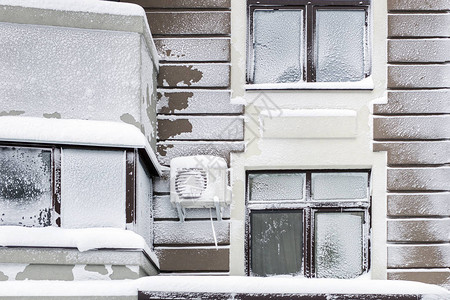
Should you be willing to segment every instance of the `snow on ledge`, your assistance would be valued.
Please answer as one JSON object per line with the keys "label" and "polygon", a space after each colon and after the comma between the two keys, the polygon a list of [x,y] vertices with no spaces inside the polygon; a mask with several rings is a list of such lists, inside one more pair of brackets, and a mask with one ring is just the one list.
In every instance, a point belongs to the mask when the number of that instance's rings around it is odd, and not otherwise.
{"label": "snow on ledge", "polygon": [[0,0],[0,5],[6,5],[23,7],[44,9],[77,12],[86,12],[117,15],[132,16],[145,16],[145,11],[139,5],[127,3],[121,3],[96,0]]}
{"label": "snow on ledge", "polygon": [[283,83],[274,83],[252,84],[246,84],[245,87],[246,90],[374,90],[374,84],[373,80],[371,76],[370,76],[360,81],[350,82],[305,82]]}
{"label": "snow on ledge", "polygon": [[142,237],[132,231],[115,228],[95,228],[69,229],[54,227],[32,228],[16,226],[0,226],[0,246],[29,247],[47,247],[76,248],[81,252],[97,249],[142,249],[147,253],[155,264],[159,269],[159,264],[158,259]]}
{"label": "snow on ledge", "polygon": [[333,116],[352,117],[356,117],[357,112],[353,110],[341,109],[280,109],[276,110],[262,110],[260,113],[261,116],[270,117],[329,117]]}

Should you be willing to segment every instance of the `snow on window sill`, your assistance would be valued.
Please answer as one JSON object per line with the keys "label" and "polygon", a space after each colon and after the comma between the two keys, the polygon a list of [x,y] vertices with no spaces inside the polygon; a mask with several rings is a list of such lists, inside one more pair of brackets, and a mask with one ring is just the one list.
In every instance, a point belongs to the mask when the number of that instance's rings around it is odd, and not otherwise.
{"label": "snow on window sill", "polygon": [[275,83],[253,84],[246,84],[244,88],[248,91],[257,90],[374,90],[374,85],[373,80],[371,76],[370,76],[360,81],[354,82],[307,82],[285,83]]}

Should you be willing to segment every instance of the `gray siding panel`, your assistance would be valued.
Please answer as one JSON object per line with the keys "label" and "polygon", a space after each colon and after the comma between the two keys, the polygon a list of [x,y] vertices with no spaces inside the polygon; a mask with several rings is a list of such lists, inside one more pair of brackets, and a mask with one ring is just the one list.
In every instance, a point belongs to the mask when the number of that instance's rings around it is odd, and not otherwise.
{"label": "gray siding panel", "polygon": [[435,270],[431,271],[421,270],[422,271],[414,270],[404,270],[400,271],[388,270],[387,277],[388,280],[399,280],[416,281],[431,284],[436,284],[444,287],[450,290],[450,270],[443,269],[441,270]]}
{"label": "gray siding panel", "polygon": [[[159,246],[164,245],[214,245],[214,234],[212,230],[211,222],[209,219],[204,221],[188,221],[181,223],[182,222],[165,221],[155,222],[154,244]],[[213,221],[217,243],[221,245],[230,243],[229,239],[230,227],[228,221]],[[215,219],[215,210],[212,215]]]}
{"label": "gray siding panel", "polygon": [[187,271],[191,272],[214,271],[229,271],[229,248],[221,248],[217,249],[213,248],[172,248],[174,249],[166,248],[155,248],[155,251],[159,259],[161,271]]}
{"label": "gray siding panel", "polygon": [[388,40],[388,61],[393,63],[398,62],[445,62],[450,60],[450,41],[447,39],[434,39],[412,40],[400,39],[402,40]]}
{"label": "gray siding panel", "polygon": [[415,114],[450,113],[450,91],[446,88],[441,90],[432,90],[410,91],[388,91],[388,103],[384,104],[374,104],[374,114]]}
{"label": "gray siding panel", "polygon": [[126,0],[125,2],[134,3],[139,5],[145,8],[203,8],[229,8],[231,4],[231,0]]}
{"label": "gray siding panel", "polygon": [[440,216],[445,217],[450,215],[450,193],[432,193],[428,194],[394,194],[388,195],[387,202],[388,200],[387,211],[388,216],[401,217],[406,217],[410,216],[415,217],[419,217]]}
{"label": "gray siding panel", "polygon": [[157,50],[161,60],[164,61],[176,62],[195,61],[199,62],[208,61],[226,62],[230,60],[230,38],[157,38],[154,39]]}
{"label": "gray siding panel", "polygon": [[373,147],[375,151],[387,151],[389,165],[401,165],[399,164],[413,165],[424,164],[429,165],[433,164],[440,165],[450,163],[450,141],[439,141],[417,142],[408,142],[402,141],[400,142],[395,142],[375,143]]}
{"label": "gray siding panel", "polygon": [[402,117],[374,117],[374,139],[414,140],[428,140],[445,139],[450,138],[450,116],[406,116]]}
{"label": "gray siding panel", "polygon": [[152,11],[147,13],[147,17],[151,31],[154,36],[163,35],[228,35],[231,33],[230,18],[230,12],[222,11],[195,11],[183,12],[185,11],[157,12]]}
{"label": "gray siding panel", "polygon": [[417,220],[411,219],[413,220],[388,220],[387,227],[387,235],[388,241],[393,242],[450,242],[450,219],[441,219]]}
{"label": "gray siding panel", "polygon": [[447,37],[450,33],[450,15],[446,14],[390,14],[388,17],[388,36],[393,37]]}
{"label": "gray siding panel", "polygon": [[450,267],[450,247],[449,243],[444,245],[388,245],[387,252],[388,268],[446,268]]}
{"label": "gray siding panel", "polygon": [[450,4],[449,0],[419,0],[421,1],[413,0],[388,0],[388,10],[420,10],[425,11],[430,10],[434,11],[439,10],[450,10]]}
{"label": "gray siding panel", "polygon": [[393,191],[397,190],[400,191],[450,191],[450,167],[441,167],[439,168],[389,168],[387,174],[387,189]]}
{"label": "gray siding panel", "polygon": [[449,85],[450,79],[450,65],[390,65],[388,68],[388,88],[400,88],[407,89],[412,88],[416,89],[423,88],[445,88]]}
{"label": "gray siding panel", "polygon": [[205,63],[205,64],[167,65],[160,64],[160,71],[158,75],[158,87],[203,87],[207,87],[228,88],[230,84],[230,64],[226,63]]}

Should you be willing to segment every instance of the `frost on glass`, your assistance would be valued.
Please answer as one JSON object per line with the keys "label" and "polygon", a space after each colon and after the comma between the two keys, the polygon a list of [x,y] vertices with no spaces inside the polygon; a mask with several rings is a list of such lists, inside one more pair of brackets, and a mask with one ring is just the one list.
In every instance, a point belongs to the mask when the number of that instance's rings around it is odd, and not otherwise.
{"label": "frost on glass", "polygon": [[273,173],[271,174],[250,174],[248,178],[249,179],[250,199],[252,201],[290,200],[298,200],[303,199],[305,175],[301,173]]}
{"label": "frost on glass", "polygon": [[359,212],[327,213],[316,213],[315,218],[315,259],[316,277],[321,278],[341,278],[345,279],[357,277],[362,274],[363,270],[363,212]]}
{"label": "frost on glass", "polygon": [[253,41],[254,57],[254,70],[253,83],[280,83],[297,82],[302,80],[302,70],[303,10],[268,10],[258,9],[254,11]]}
{"label": "frost on glass", "polygon": [[317,173],[312,175],[312,196],[313,200],[334,200],[353,199],[368,200],[368,173]]}
{"label": "frost on glass", "polygon": [[46,226],[51,225],[52,189],[51,186],[51,150],[27,148],[0,147],[0,225]]}
{"label": "frost on glass", "polygon": [[68,149],[62,149],[62,155],[61,178],[61,209],[62,227],[69,228],[104,227],[108,227],[125,228],[125,151],[119,151]]}
{"label": "frost on glass", "polygon": [[316,42],[316,81],[321,82],[344,82],[359,81],[364,78],[364,60],[365,38],[365,10],[325,10],[321,9],[316,11],[316,34],[315,38]]}
{"label": "frost on glass", "polygon": [[136,233],[142,236],[150,247],[152,246],[153,236],[152,238],[153,228],[152,203],[153,194],[152,181],[150,174],[142,161],[137,164],[136,173],[136,226]]}
{"label": "frost on glass", "polygon": [[251,271],[253,275],[262,276],[284,274],[289,274],[302,275],[302,252],[303,242],[302,238],[303,232],[303,216],[302,212],[276,211],[278,212],[257,211],[253,211],[251,215]]}

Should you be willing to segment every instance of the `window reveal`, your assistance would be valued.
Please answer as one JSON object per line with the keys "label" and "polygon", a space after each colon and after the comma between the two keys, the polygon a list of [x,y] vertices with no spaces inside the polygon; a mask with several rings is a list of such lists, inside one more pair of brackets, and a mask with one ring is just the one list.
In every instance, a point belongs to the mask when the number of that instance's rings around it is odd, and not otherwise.
{"label": "window reveal", "polygon": [[248,174],[247,198],[248,232],[248,274],[256,276],[265,276],[285,274],[309,277],[328,278],[355,278],[369,269],[369,211],[370,207],[369,186],[369,171],[336,172],[332,171],[285,171],[271,173],[253,172]]}
{"label": "window reveal", "polygon": [[284,0],[280,1],[266,0],[248,0],[249,27],[248,44],[247,82],[256,84],[265,83],[325,82],[351,82],[360,81],[370,75],[369,42],[368,35],[368,13],[370,1],[324,1]]}

